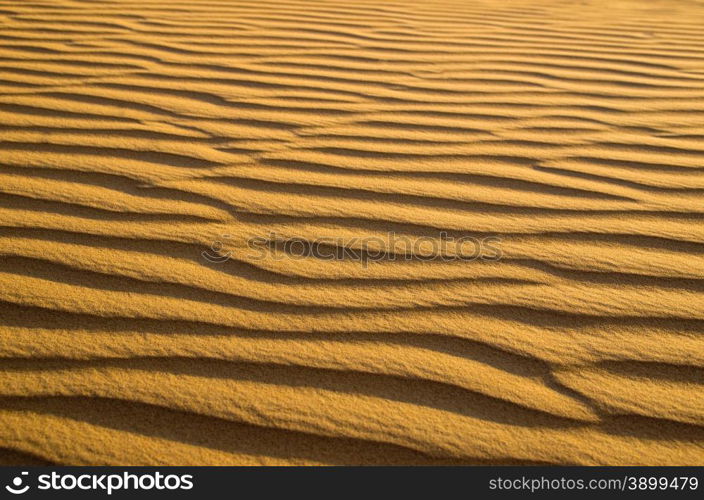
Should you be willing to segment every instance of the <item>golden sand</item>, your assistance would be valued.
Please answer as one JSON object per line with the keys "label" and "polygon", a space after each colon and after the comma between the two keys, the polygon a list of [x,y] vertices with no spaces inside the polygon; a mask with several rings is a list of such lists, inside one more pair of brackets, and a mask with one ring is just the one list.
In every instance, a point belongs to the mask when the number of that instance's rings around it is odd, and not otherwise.
{"label": "golden sand", "polygon": [[[457,0],[305,1],[17,0],[0,2],[0,464],[256,465],[317,464],[603,464],[698,465],[704,461],[704,2],[697,0]],[[269,236],[344,246],[383,257],[366,261],[296,254],[276,243],[251,253],[250,241]],[[499,240],[501,259],[467,259],[458,238]],[[417,253],[448,237],[440,259],[419,259]],[[413,251],[387,239],[390,234],[414,245]]]}

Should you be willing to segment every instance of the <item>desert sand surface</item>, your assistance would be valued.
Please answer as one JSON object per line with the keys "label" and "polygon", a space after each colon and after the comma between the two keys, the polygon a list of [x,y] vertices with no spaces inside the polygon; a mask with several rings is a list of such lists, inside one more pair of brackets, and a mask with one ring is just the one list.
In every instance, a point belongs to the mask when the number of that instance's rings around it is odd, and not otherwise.
{"label": "desert sand surface", "polygon": [[[702,465],[704,458],[704,2],[688,0],[352,0],[0,1],[0,463],[81,465],[522,464]],[[499,254],[468,259],[462,246],[450,243],[433,259],[419,258],[428,244],[461,238],[494,239]],[[293,240],[355,250],[361,258],[294,253]],[[412,251],[386,239],[390,234],[414,244]],[[249,243],[265,238],[256,255]]]}

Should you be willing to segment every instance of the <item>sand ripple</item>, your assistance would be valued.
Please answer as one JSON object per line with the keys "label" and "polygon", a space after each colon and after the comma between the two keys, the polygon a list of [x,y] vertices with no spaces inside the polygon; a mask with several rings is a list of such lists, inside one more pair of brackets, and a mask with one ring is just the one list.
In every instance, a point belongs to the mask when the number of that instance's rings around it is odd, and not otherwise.
{"label": "sand ripple", "polygon": [[[0,1],[0,462],[39,464],[606,464],[695,465],[704,461],[704,3],[681,0],[556,1],[274,1]],[[248,251],[248,241],[272,234],[309,241],[383,239],[391,233],[421,248],[441,238],[497,238],[502,259],[464,259],[462,246],[450,244],[442,252],[448,259],[420,260],[392,243],[374,249],[383,257],[369,262],[296,255],[274,244],[257,256]],[[226,235],[230,251],[226,262],[208,262],[201,254]]]}

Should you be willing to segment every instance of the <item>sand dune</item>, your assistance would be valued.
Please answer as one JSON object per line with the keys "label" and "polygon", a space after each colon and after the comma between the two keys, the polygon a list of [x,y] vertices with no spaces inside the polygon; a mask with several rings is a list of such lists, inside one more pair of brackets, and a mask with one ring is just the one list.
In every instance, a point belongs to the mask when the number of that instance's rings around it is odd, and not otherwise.
{"label": "sand dune", "polygon": [[[254,465],[347,464],[599,464],[698,465],[704,460],[704,2],[692,0],[370,1],[278,1],[35,0],[0,2],[0,464]],[[468,255],[467,241],[493,241],[497,254]],[[331,251],[336,258],[294,252],[291,241]]]}

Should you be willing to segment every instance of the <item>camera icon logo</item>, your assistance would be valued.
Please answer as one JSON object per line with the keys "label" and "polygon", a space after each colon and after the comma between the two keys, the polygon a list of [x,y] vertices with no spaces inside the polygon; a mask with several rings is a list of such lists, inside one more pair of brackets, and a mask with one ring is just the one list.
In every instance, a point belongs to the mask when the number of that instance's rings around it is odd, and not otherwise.
{"label": "camera icon logo", "polygon": [[23,476],[27,476],[29,472],[21,472],[21,476],[16,476],[12,481],[12,485],[6,485],[5,487],[7,491],[13,494],[22,494],[26,493],[29,489],[29,484],[22,487],[23,483]]}

